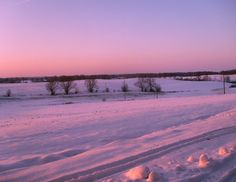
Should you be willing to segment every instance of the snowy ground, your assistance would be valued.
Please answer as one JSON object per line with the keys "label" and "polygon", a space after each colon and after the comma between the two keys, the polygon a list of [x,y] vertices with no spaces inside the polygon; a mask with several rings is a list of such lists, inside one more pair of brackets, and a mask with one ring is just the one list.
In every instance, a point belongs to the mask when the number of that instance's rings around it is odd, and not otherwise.
{"label": "snowy ground", "polygon": [[[236,171],[236,98],[235,89],[227,89],[229,94],[222,96],[222,82],[200,82],[178,81],[166,79],[158,80],[165,91],[174,91],[163,95],[158,100],[151,96],[146,97],[140,96],[124,101],[122,94],[112,92],[106,102],[102,102],[103,94],[93,99],[89,95],[65,97],[59,96],[53,98],[45,96],[44,88],[40,91],[43,84],[30,84],[26,85],[16,84],[10,85],[11,89],[16,88],[16,95],[11,99],[0,98],[0,181],[63,181],[67,180],[74,181],[128,181],[149,176],[148,182],[153,175],[157,181],[235,181]],[[113,82],[112,89],[118,89],[117,79]],[[30,93],[36,93],[35,96],[42,94],[41,97],[28,96]],[[203,156],[199,167],[199,158],[202,153],[208,156]],[[145,171],[140,170],[137,166],[146,166]],[[5,83],[0,89],[6,88]],[[143,182],[147,179],[138,179]],[[112,99],[114,95],[118,99]],[[129,80],[130,85],[133,80]],[[148,175],[151,170],[152,175]]]}
{"label": "snowy ground", "polygon": [[[180,81],[172,79],[166,78],[158,78],[157,81],[161,86],[163,91],[169,95],[166,97],[187,96],[213,94],[219,94],[223,92],[223,85],[222,81],[218,80],[214,81]],[[0,98],[6,95],[6,90],[10,89],[14,98],[28,98],[35,97],[40,98],[45,97],[50,95],[46,90],[45,85],[47,83],[17,83],[15,84],[0,84]],[[99,86],[97,94],[104,94],[105,88],[109,88],[110,92],[113,96],[120,93],[121,87],[124,80],[122,79],[115,79],[113,80],[98,80],[98,86]],[[76,81],[77,86],[76,91],[79,91],[79,94],[74,94],[75,90],[72,91],[72,96],[89,96],[84,85],[84,81],[82,80],[80,81]],[[131,92],[136,94],[139,90],[134,84],[138,79],[126,79],[126,83],[127,83]],[[227,93],[231,93],[233,91],[229,88],[231,84],[227,83],[226,84]],[[58,93],[59,95],[63,94],[63,90],[59,90]],[[236,81],[233,76],[230,77]]]}

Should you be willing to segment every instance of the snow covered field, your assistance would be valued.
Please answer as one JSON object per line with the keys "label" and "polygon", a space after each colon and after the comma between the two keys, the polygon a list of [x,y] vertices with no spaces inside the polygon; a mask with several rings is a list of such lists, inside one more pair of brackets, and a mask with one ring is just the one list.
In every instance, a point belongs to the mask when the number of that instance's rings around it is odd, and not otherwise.
{"label": "snow covered field", "polygon": [[[175,96],[173,97],[180,96],[187,96],[213,94],[219,94],[223,92],[223,84],[220,78],[214,78],[217,76],[213,76],[212,79],[218,79],[218,81],[180,81],[168,78],[158,78],[157,81],[161,86],[164,92],[168,93],[168,97]],[[41,97],[50,96],[45,87],[45,83],[17,83],[15,84],[0,84],[0,97],[6,95],[7,88],[12,91],[12,96],[18,98]],[[121,86],[124,80],[122,79],[116,79],[112,80],[98,80],[98,86],[99,86],[97,95],[104,92],[106,87],[108,87],[112,96],[116,93],[121,91]],[[78,96],[88,95],[83,80],[79,81],[76,81],[77,87],[76,91],[80,91],[79,92]],[[130,91],[135,92],[139,92],[139,90],[134,84],[138,79],[126,79],[126,83],[128,84]],[[226,82],[226,88],[228,93],[236,92],[228,87],[232,85]],[[236,76],[231,76],[232,80],[236,80]],[[58,93],[63,95],[63,91],[59,90]],[[75,96],[76,95],[73,90],[71,95]]]}
{"label": "snow covered field", "polygon": [[[202,82],[180,81],[169,79],[160,79],[159,82],[165,92],[158,100],[153,95],[133,97],[125,101],[119,92],[109,93],[107,101],[103,103],[102,85],[107,84],[113,90],[119,90],[122,80],[100,81],[100,95],[93,100],[82,88],[82,82],[77,82],[82,95],[65,97],[61,96],[51,97],[47,96],[43,83],[17,84],[6,84],[0,85],[1,94],[9,87],[13,93],[13,99],[0,98],[0,181],[84,181],[88,182],[93,181],[179,181],[235,181],[236,175],[236,89],[230,89],[227,84],[227,95],[222,95],[222,83],[216,81]],[[127,81],[135,94],[136,88],[132,86],[135,80],[131,79]]]}

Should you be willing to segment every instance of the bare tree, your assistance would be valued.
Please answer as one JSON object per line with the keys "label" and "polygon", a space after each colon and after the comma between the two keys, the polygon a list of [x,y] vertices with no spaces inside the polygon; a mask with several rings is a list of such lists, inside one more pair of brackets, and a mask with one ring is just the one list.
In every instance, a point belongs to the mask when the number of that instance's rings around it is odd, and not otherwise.
{"label": "bare tree", "polygon": [[125,80],[124,80],[121,86],[122,93],[123,92],[128,92],[129,90],[128,85]]}
{"label": "bare tree", "polygon": [[150,92],[155,92],[156,96],[157,99],[158,97],[158,95],[161,91],[161,87],[157,82],[155,78],[146,78],[147,89],[146,87],[146,89]]}
{"label": "bare tree", "polygon": [[124,80],[121,86],[121,91],[124,92],[124,100],[126,100],[126,96],[127,98],[126,94],[129,90],[128,84],[127,84],[125,80]]}
{"label": "bare tree", "polygon": [[147,87],[147,85],[146,78],[141,78],[143,77],[139,78],[138,77],[137,83],[136,81],[134,85],[139,88],[140,88],[142,92],[145,92]]}
{"label": "bare tree", "polygon": [[108,86],[107,87],[107,83],[105,83],[105,92],[110,92],[110,90]]}
{"label": "bare tree", "polygon": [[157,82],[155,78],[138,78],[137,82],[135,83],[135,87],[136,86],[141,89],[142,92],[155,92],[157,95],[158,98],[158,93],[161,92],[161,87]]}
{"label": "bare tree", "polygon": [[54,79],[53,79],[49,80],[50,81],[46,84],[46,88],[49,93],[53,96],[54,95],[56,95],[56,91],[58,88],[58,82]]}
{"label": "bare tree", "polygon": [[156,84],[156,79],[154,78],[146,78],[147,89],[146,87],[147,91],[151,92],[155,92],[156,87],[155,89],[155,87],[157,83]]}
{"label": "bare tree", "polygon": [[87,81],[86,79],[84,83],[87,89],[87,91],[91,93],[95,91],[93,90],[98,88],[98,84],[96,79],[88,79]]}
{"label": "bare tree", "polygon": [[156,95],[156,97],[157,99],[159,94],[162,90],[162,89],[160,85],[156,82],[155,83],[153,87],[155,91]]}
{"label": "bare tree", "polygon": [[63,89],[65,94],[68,95],[69,95],[70,91],[74,89],[76,89],[76,83],[72,80],[69,78],[65,77],[61,77],[60,80],[60,85],[62,89]]}

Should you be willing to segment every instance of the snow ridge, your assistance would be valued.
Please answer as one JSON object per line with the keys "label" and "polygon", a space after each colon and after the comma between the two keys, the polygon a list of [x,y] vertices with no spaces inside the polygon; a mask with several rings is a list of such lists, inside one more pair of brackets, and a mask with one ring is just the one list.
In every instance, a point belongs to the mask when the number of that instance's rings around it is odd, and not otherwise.
{"label": "snow ridge", "polygon": [[228,134],[236,133],[236,126],[231,126],[233,127],[228,127],[215,130],[190,138],[167,145],[150,150],[124,159],[100,166],[76,173],[68,175],[52,180],[52,182],[71,180],[72,181],[77,181],[82,182],[98,180],[116,173],[121,172],[149,161],[160,157],[183,147],[184,147],[204,141],[215,138],[225,135],[230,135]]}

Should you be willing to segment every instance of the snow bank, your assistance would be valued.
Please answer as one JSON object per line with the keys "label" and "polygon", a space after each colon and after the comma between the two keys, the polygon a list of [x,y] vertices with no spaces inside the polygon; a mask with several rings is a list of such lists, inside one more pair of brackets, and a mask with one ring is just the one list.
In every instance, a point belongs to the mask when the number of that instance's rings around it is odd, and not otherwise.
{"label": "snow bank", "polygon": [[125,175],[129,180],[142,180],[146,179],[146,182],[156,182],[161,181],[161,177],[160,176],[157,172],[153,171],[150,171],[148,167],[144,166],[139,166],[129,170]]}
{"label": "snow bank", "polygon": [[201,168],[205,168],[209,166],[210,162],[210,160],[206,154],[201,154],[199,158],[199,161],[198,166]]}
{"label": "snow bank", "polygon": [[192,163],[196,161],[194,157],[193,156],[189,156],[187,159],[187,162]]}
{"label": "snow bank", "polygon": [[228,153],[230,153],[228,149],[224,147],[220,147],[218,151],[218,154],[221,156],[226,156],[230,154]]}
{"label": "snow bank", "polygon": [[147,179],[149,177],[150,171],[148,167],[144,166],[140,166],[136,167],[132,169],[130,169],[126,174],[125,172],[125,176],[131,180],[136,180]]}

